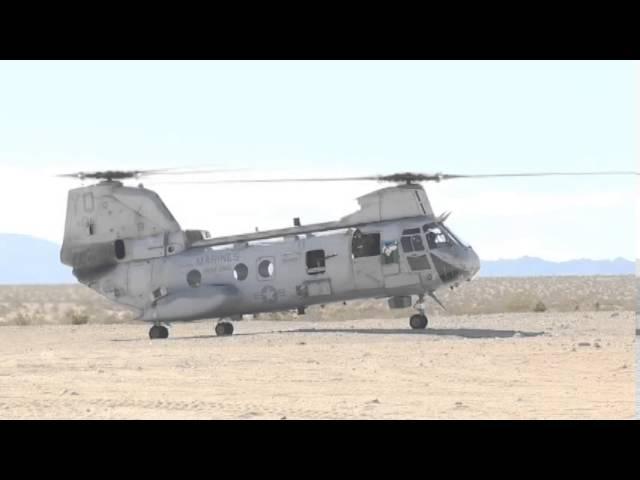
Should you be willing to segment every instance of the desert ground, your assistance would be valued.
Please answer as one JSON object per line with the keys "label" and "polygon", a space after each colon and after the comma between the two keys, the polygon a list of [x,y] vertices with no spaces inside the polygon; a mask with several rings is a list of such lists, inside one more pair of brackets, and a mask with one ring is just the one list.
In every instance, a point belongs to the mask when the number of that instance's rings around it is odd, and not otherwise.
{"label": "desert ground", "polygon": [[310,308],[305,316],[290,313],[265,315],[236,322],[233,337],[215,337],[213,320],[172,325],[170,339],[149,341],[147,324],[136,323],[128,311],[116,307],[82,286],[0,287],[0,419],[529,419],[627,419],[635,417],[635,377],[636,280],[632,277],[562,277],[519,279],[479,279],[440,296],[448,311],[429,304],[429,329],[412,332],[407,321],[412,309],[389,311],[382,299]]}

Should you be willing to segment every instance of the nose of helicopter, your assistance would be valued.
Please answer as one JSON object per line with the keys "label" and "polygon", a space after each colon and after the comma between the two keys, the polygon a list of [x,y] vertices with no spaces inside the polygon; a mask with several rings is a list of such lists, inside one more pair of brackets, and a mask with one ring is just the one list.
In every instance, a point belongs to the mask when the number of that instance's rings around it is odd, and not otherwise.
{"label": "nose of helicopter", "polygon": [[470,247],[468,247],[468,251],[467,268],[468,280],[472,279],[476,276],[480,269],[480,261],[479,257],[475,251]]}
{"label": "nose of helicopter", "polygon": [[480,261],[478,256],[474,250],[469,246],[458,245],[449,249],[447,252],[441,251],[432,251],[431,255],[436,269],[440,277],[444,283],[456,283],[465,280],[471,280],[476,276],[480,269]]}

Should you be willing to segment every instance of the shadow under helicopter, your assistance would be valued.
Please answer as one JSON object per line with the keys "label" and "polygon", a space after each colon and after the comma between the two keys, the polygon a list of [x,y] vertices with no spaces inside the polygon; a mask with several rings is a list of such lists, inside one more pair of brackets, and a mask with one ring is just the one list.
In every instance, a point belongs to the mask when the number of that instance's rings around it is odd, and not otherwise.
{"label": "shadow under helicopter", "polygon": [[[233,336],[245,336],[270,335],[288,333],[309,333],[313,334],[332,333],[341,333],[361,335],[373,334],[376,335],[421,335],[450,336],[468,339],[511,338],[516,337],[534,337],[544,335],[546,332],[532,332],[513,330],[473,329],[468,328],[450,329],[436,329],[414,330],[382,328],[363,329],[349,328],[301,328],[301,329],[243,333],[234,333]],[[165,341],[178,340],[209,339],[220,339],[225,338],[212,334],[210,335],[200,335],[184,337],[170,337]],[[138,341],[142,339],[137,338],[135,339],[112,339],[115,342]]]}

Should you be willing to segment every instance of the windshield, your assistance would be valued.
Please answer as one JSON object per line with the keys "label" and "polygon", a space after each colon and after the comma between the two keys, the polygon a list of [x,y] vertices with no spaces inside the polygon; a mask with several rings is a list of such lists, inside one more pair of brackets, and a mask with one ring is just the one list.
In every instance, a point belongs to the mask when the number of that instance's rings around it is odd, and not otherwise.
{"label": "windshield", "polygon": [[448,229],[442,224],[425,224],[423,228],[429,248],[432,249],[448,245],[452,246],[455,245],[468,246],[464,243]]}
{"label": "windshield", "polygon": [[428,245],[430,249],[434,249],[451,243],[450,239],[446,235],[444,230],[440,226],[435,224],[427,225],[423,227]]}
{"label": "windshield", "polygon": [[451,230],[444,226],[444,224],[440,225],[453,240],[459,244],[466,247],[469,247],[469,244],[461,240],[459,236],[455,235]]}

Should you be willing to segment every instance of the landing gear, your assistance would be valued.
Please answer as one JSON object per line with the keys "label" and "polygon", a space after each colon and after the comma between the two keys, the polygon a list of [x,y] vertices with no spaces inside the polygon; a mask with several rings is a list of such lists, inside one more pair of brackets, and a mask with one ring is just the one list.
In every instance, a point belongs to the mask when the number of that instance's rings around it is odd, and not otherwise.
{"label": "landing gear", "polygon": [[417,309],[419,313],[412,315],[409,320],[409,323],[412,329],[424,329],[428,326],[428,321],[427,317],[425,313],[424,302],[424,295],[419,295],[418,299],[414,307]]}
{"label": "landing gear", "polygon": [[149,331],[149,335],[150,339],[164,339],[168,338],[169,334],[168,329],[165,327],[161,325],[153,325]]}
{"label": "landing gear", "polygon": [[233,324],[232,324],[228,322],[220,322],[215,326],[215,331],[218,336],[228,336],[233,334],[234,329]]}
{"label": "landing gear", "polygon": [[410,317],[410,318],[409,322],[412,329],[424,329],[427,327],[428,321],[426,315],[420,314],[415,314]]}

